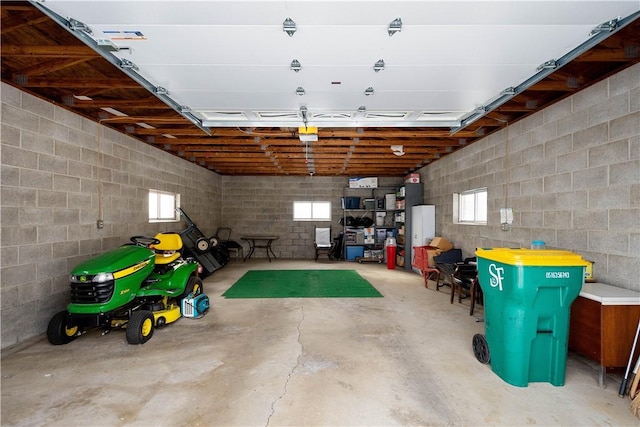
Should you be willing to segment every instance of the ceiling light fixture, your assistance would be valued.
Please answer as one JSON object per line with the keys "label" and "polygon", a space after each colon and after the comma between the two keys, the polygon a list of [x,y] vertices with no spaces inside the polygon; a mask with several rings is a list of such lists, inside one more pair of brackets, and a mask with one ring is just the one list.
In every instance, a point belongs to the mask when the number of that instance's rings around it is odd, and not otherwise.
{"label": "ceiling light fixture", "polygon": [[374,90],[373,87],[369,87],[364,91],[366,92],[364,92],[366,96],[369,96],[374,94]]}
{"label": "ceiling light fixture", "polygon": [[290,69],[294,71],[295,72],[299,72],[301,68],[301,64],[297,59],[293,59],[290,65]]}
{"label": "ceiling light fixture", "polygon": [[375,72],[378,72],[385,69],[385,63],[383,59],[379,59],[374,65],[373,68]]}
{"label": "ceiling light fixture", "polygon": [[296,90],[296,94],[300,96],[301,96],[305,95],[305,91],[303,87],[298,87]]}
{"label": "ceiling light fixture", "polygon": [[402,156],[405,154],[406,154],[403,149],[403,145],[391,145],[390,147],[393,154],[397,156]]}
{"label": "ceiling light fixture", "polygon": [[392,21],[391,22],[388,27],[388,36],[392,36],[396,33],[401,31],[402,29],[402,22],[401,18],[397,18]]}
{"label": "ceiling light fixture", "polygon": [[296,31],[296,25],[294,21],[290,18],[288,16],[283,23],[283,31],[287,33],[291,38]]}
{"label": "ceiling light fixture", "polygon": [[299,138],[301,142],[306,143],[313,142],[317,142],[318,140],[318,135],[316,134],[299,134]]}

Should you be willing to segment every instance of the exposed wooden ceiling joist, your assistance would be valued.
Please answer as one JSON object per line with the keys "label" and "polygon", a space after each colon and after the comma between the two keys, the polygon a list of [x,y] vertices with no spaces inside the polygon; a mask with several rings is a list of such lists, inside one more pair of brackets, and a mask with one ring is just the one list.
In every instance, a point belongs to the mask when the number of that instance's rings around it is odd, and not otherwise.
{"label": "exposed wooden ceiling joist", "polygon": [[[640,20],[636,20],[502,105],[454,134],[448,128],[375,126],[331,127],[317,129],[318,141],[307,146],[300,142],[297,123],[292,123],[291,127],[246,127],[234,126],[210,128],[210,136],[139,84],[29,3],[5,1],[1,4],[2,68],[2,81],[138,139],[146,143],[224,175],[307,175],[312,164],[316,175],[362,175],[401,176],[469,144],[597,82],[640,61]],[[403,145],[404,156],[395,156],[391,151],[391,145]],[[114,110],[125,116],[116,116],[108,112]]]}

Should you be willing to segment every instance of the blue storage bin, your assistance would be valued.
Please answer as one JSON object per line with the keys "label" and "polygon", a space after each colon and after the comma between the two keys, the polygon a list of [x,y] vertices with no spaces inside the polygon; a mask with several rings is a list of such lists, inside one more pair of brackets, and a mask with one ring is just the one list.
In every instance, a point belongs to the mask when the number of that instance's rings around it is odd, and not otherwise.
{"label": "blue storage bin", "polygon": [[359,209],[360,207],[360,197],[342,197],[341,200],[342,205],[342,209]]}
{"label": "blue storage bin", "polygon": [[352,246],[346,246],[346,257],[345,257],[347,261],[355,261],[357,257],[364,257],[364,246],[361,246],[356,245]]}

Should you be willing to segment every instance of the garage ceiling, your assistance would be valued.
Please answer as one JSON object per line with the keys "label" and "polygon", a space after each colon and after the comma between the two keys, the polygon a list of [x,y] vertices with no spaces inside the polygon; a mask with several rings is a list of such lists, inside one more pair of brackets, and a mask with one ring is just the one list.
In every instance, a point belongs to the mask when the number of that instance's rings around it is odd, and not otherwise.
{"label": "garage ceiling", "polygon": [[634,1],[243,1],[76,1],[50,0],[43,2],[2,2],[2,80],[223,175],[281,175],[402,176],[627,67],[640,61],[640,2]]}

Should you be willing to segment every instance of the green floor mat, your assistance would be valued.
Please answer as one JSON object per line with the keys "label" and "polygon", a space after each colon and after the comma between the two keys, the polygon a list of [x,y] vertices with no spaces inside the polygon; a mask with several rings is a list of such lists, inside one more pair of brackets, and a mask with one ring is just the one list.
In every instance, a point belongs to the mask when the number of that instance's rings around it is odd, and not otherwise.
{"label": "green floor mat", "polygon": [[317,298],[362,297],[383,297],[380,293],[367,281],[360,276],[355,270],[250,270],[226,291],[221,295],[227,298]]}

